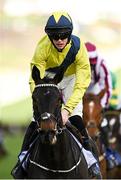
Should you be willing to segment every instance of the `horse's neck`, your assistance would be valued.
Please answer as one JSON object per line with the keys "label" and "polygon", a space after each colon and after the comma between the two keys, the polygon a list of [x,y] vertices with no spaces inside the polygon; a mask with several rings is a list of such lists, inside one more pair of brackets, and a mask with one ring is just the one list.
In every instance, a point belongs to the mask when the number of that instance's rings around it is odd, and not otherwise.
{"label": "horse's neck", "polygon": [[58,147],[62,152],[60,152],[61,156],[63,152],[63,155],[65,155],[66,159],[67,158],[71,155],[73,155],[73,151],[72,148],[73,150],[73,145],[76,144],[73,138],[67,129],[63,132],[63,133],[58,136],[58,140],[57,145]]}
{"label": "horse's neck", "polygon": [[37,163],[45,167],[52,169],[70,169],[73,167],[79,162],[81,154],[81,150],[79,147],[79,146],[75,140],[72,136],[70,132],[66,129],[62,131],[62,133],[57,135],[57,140],[56,144],[52,145],[46,144],[42,144],[40,139],[38,139],[38,141],[35,146],[33,150],[33,152],[30,157],[30,159],[36,163]]}
{"label": "horse's neck", "polygon": [[[79,147],[74,139],[68,131],[69,130],[65,130],[64,132],[58,135],[57,139],[57,143],[54,145],[48,145],[48,147],[44,145],[41,145],[42,159],[43,157],[44,162],[48,162],[49,164],[59,162],[59,165],[61,168],[60,163],[61,165],[65,164],[65,168],[70,166],[68,163],[74,164],[76,160],[77,162],[80,156],[80,151]],[[46,157],[46,161],[45,159]]]}

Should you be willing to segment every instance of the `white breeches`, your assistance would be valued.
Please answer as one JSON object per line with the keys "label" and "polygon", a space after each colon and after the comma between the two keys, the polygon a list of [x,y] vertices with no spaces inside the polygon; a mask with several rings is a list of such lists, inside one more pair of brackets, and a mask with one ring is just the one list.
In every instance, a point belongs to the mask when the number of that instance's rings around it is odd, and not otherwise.
{"label": "white breeches", "polygon": [[[74,86],[75,82],[75,76],[73,75],[70,76],[62,78],[64,79],[58,84],[58,86],[62,93],[64,103],[68,102],[67,101],[70,97],[73,91]],[[73,111],[71,115],[71,116],[78,115],[82,117],[82,110],[83,106],[82,103],[82,99],[77,105]]]}

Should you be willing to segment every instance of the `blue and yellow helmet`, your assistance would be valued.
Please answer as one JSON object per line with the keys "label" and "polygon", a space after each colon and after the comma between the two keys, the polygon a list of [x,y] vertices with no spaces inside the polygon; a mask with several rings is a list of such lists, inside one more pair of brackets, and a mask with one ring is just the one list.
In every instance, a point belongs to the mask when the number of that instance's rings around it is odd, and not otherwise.
{"label": "blue and yellow helmet", "polygon": [[72,20],[68,13],[66,12],[54,12],[49,18],[45,27],[45,31],[48,35],[55,32],[55,33],[62,32],[62,31],[67,32],[71,34],[73,29],[73,25]]}

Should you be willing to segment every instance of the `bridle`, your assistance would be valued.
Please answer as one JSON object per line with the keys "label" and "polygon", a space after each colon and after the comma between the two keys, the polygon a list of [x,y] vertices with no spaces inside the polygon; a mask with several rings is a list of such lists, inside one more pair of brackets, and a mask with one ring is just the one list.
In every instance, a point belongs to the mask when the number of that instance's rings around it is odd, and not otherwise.
{"label": "bridle", "polygon": [[[48,120],[52,121],[53,120],[55,121],[55,125],[52,129],[51,131],[52,131],[57,135],[62,133],[62,131],[66,129],[66,127],[61,125],[61,127],[59,123],[60,119],[59,114],[59,110],[56,117],[55,116],[55,115],[51,113],[46,112],[41,114],[40,115],[36,120],[37,124],[39,128],[38,129],[40,132],[44,130],[43,129],[41,125],[40,125],[38,121],[39,121],[40,118],[42,121]],[[55,84],[39,84],[35,86],[35,88],[42,87],[40,88],[47,87],[54,87],[58,89],[59,92],[59,89],[57,85]]]}

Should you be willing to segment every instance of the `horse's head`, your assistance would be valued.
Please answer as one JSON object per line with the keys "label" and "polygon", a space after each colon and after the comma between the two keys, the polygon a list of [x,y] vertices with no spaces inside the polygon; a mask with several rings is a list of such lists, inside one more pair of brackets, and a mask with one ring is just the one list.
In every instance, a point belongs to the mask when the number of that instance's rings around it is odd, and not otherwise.
{"label": "horse's head", "polygon": [[106,88],[100,92],[100,93],[96,95],[92,93],[87,93],[84,95],[83,102],[83,116],[85,124],[88,130],[91,137],[93,137],[99,134],[99,129],[98,129],[101,123],[102,119],[102,112],[103,108],[101,104],[101,100],[105,93]]}
{"label": "horse's head", "polygon": [[56,84],[62,79],[59,79],[59,81],[56,75],[53,79],[51,79],[46,77],[42,79],[40,77],[40,72],[34,65],[32,73],[32,77],[35,83],[35,88],[32,95],[33,105],[34,117],[37,122],[39,126],[40,133],[42,134],[42,142],[47,143],[54,144],[56,141],[56,135],[58,131],[58,127],[62,127],[61,110],[62,98],[59,90]]}

